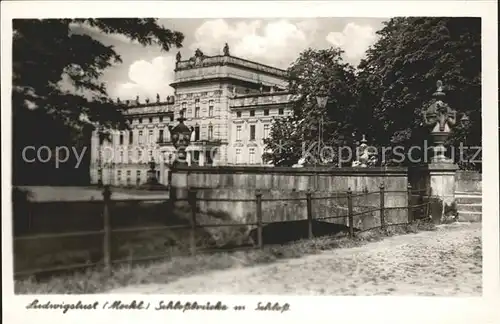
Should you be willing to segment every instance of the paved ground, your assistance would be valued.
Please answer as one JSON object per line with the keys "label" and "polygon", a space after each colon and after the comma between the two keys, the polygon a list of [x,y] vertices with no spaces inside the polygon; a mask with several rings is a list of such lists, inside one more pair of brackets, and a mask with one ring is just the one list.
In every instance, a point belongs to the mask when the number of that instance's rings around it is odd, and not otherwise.
{"label": "paved ground", "polygon": [[361,247],[328,251],[321,254],[288,260],[268,265],[214,272],[182,279],[169,284],[129,287],[111,291],[111,293],[180,294],[292,294],[335,295],[480,295],[482,278],[481,243],[481,223],[440,226],[437,231],[391,237],[379,242],[371,243]]}

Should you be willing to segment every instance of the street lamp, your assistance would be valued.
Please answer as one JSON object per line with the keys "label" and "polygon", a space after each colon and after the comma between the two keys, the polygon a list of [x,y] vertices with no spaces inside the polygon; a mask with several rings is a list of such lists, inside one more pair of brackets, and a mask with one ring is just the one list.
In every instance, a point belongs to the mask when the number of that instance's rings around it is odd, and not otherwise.
{"label": "street lamp", "polygon": [[467,144],[468,129],[470,124],[470,120],[467,114],[464,113],[461,118],[460,121],[461,126],[464,128],[464,144],[466,152],[466,167],[470,166],[469,165],[469,159],[467,150],[468,150]]}
{"label": "street lamp", "polygon": [[321,157],[321,153],[322,131],[323,117],[322,112],[325,108],[327,104],[328,100],[328,96],[326,95],[323,86],[322,89],[318,95],[316,97],[317,104],[320,111],[320,114],[321,118],[319,122],[318,133],[318,159],[322,158]]}
{"label": "street lamp", "polygon": [[102,160],[103,132],[103,128],[101,124],[100,126],[99,124],[97,133],[98,137],[98,186],[100,189],[103,185],[103,179]]}

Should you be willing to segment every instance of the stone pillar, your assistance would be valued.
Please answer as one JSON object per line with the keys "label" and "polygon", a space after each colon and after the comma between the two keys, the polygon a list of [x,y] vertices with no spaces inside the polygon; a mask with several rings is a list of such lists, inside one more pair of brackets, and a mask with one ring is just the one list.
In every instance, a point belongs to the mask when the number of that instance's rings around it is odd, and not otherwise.
{"label": "stone pillar", "polygon": [[435,223],[439,223],[448,222],[454,220],[456,216],[454,211],[455,207],[455,176],[458,166],[452,163],[429,163],[425,168],[425,173],[428,178],[427,185],[429,186],[430,212],[430,216]]}
{"label": "stone pillar", "polygon": [[160,184],[166,185],[164,184],[166,184],[164,179],[165,179],[164,175],[165,171],[165,162],[163,156],[160,160],[160,175],[159,180]]}
{"label": "stone pillar", "polygon": [[205,156],[206,148],[205,146],[198,152],[200,152],[199,155],[199,166],[204,166],[205,164]]}
{"label": "stone pillar", "polygon": [[429,164],[424,167],[426,172],[424,174],[428,177],[427,184],[429,191],[431,206],[430,215],[434,222],[439,223],[452,221],[456,219],[457,215],[455,200],[455,174],[458,168],[452,159],[447,158],[444,154],[446,149],[444,145],[445,141],[451,133],[451,129],[456,121],[456,112],[450,108],[444,100],[445,96],[442,81],[437,81],[437,90],[433,95],[434,101],[424,112],[424,120],[427,125],[432,127],[430,134],[433,141],[433,155]]}

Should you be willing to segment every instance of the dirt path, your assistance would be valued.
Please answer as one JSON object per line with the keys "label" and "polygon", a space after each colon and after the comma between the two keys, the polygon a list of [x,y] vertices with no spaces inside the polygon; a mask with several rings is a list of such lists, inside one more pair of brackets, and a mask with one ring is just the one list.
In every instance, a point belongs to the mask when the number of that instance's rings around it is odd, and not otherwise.
{"label": "dirt path", "polygon": [[178,280],[168,284],[131,287],[110,291],[113,293],[182,294],[279,294],[343,295],[481,295],[482,265],[480,248],[481,232],[481,224],[459,224],[440,226],[437,231],[391,237],[379,242],[370,243],[361,247],[334,250],[315,255],[247,268],[213,272]]}

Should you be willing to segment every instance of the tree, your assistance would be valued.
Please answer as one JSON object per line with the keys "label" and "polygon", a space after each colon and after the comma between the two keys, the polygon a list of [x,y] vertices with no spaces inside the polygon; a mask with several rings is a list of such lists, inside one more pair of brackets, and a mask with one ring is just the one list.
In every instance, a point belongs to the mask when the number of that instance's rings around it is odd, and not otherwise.
{"label": "tree", "polygon": [[[100,82],[100,78],[106,68],[121,62],[120,56],[111,46],[107,46],[88,35],[73,33],[71,27],[77,25],[89,26],[107,34],[120,34],[145,46],[156,45],[167,51],[172,47],[181,47],[184,37],[181,33],[167,29],[159,25],[156,19],[18,19],[13,21],[13,91],[12,95],[14,152],[14,182],[25,182],[31,180],[38,174],[46,174],[52,168],[41,169],[41,165],[26,163],[22,156],[23,148],[30,145],[35,146],[41,145],[53,148],[59,145],[88,145],[90,133],[96,123],[109,127],[123,129],[127,127],[123,117],[121,104],[111,101],[107,93],[106,85]],[[82,172],[89,174],[83,166]]]}
{"label": "tree", "polygon": [[297,131],[299,127],[295,127],[296,119],[292,116],[288,116],[286,117],[274,119],[270,132],[270,137],[264,140],[266,146],[266,151],[263,155],[263,161],[271,161],[274,165],[281,166],[291,166],[297,162],[302,156],[301,148],[302,142],[302,135]]}
{"label": "tree", "polygon": [[392,18],[385,23],[384,28],[377,32],[379,39],[367,52],[366,58],[360,62],[357,78],[358,97],[357,116],[365,116],[358,119],[358,127],[366,129],[369,139],[379,146],[389,146],[400,145],[407,148],[413,145],[422,146],[425,139],[429,139],[428,130],[423,124],[422,111],[432,102],[432,93],[436,91],[436,82],[441,79],[445,86],[446,100],[449,105],[458,112],[458,119],[466,112],[470,118],[470,128],[464,129],[458,122],[449,143],[456,145],[467,134],[469,145],[481,145],[481,20],[477,18],[409,17]]}
{"label": "tree", "polygon": [[[278,165],[287,165],[296,163],[299,158],[307,158],[310,163],[335,162],[339,159],[337,148],[351,144],[353,128],[352,114],[355,104],[356,93],[354,68],[342,60],[342,50],[334,48],[315,50],[309,48],[300,54],[298,58],[288,69],[288,90],[291,95],[293,103],[293,116],[283,120],[273,123],[270,138],[265,141],[266,147],[270,152],[264,155],[264,159]],[[316,99],[316,95],[327,95],[329,99],[325,108],[321,109],[318,105]],[[328,146],[334,150],[323,151],[323,156],[318,155],[318,139],[321,135],[322,141],[322,147]],[[284,150],[280,141],[294,146]]]}

